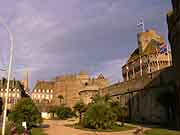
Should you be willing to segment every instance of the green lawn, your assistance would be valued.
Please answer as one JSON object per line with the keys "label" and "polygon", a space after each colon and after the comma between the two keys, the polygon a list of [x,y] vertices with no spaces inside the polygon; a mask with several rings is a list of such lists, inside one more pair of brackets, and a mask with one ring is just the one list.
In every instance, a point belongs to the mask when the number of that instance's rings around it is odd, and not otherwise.
{"label": "green lawn", "polygon": [[104,132],[114,132],[123,131],[130,130],[136,127],[133,126],[127,125],[126,125],[123,127],[116,125],[112,127],[114,128],[110,129],[96,129],[98,130],[94,129],[84,128],[84,127],[78,124],[73,124],[75,125],[67,125],[65,126],[71,127],[77,129],[88,131]]}
{"label": "green lawn", "polygon": [[146,131],[145,131],[144,135],[180,135],[180,131],[169,130],[167,129],[153,128],[153,129]]}
{"label": "green lawn", "polygon": [[42,132],[44,131],[40,128],[32,128],[31,132],[32,134],[33,135],[46,135],[46,134]]}

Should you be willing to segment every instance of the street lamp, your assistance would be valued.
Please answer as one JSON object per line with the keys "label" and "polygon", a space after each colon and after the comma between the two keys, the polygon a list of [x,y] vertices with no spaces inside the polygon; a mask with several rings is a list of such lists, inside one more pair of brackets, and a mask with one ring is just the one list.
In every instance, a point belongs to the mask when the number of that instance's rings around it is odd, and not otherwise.
{"label": "street lamp", "polygon": [[7,85],[5,99],[5,104],[3,116],[3,120],[2,131],[2,135],[5,135],[5,126],[6,122],[7,108],[8,95],[9,91],[9,87],[11,72],[12,65],[13,53],[13,36],[10,30],[9,29],[8,25],[6,25],[0,18],[0,24],[2,24],[2,25],[5,29],[7,31],[10,42],[11,47],[10,48],[10,56],[9,61],[8,72]]}

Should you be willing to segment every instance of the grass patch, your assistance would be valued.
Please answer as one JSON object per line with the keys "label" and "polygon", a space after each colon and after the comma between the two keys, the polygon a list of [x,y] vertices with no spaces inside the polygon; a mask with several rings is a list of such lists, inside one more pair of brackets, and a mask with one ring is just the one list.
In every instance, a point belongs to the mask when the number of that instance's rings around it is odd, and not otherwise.
{"label": "grass patch", "polygon": [[44,133],[42,129],[43,128],[32,128],[31,131],[32,135],[48,135]]}
{"label": "grass patch", "polygon": [[67,125],[65,125],[65,126],[77,129],[88,131],[92,131],[96,132],[94,131],[99,132],[114,132],[123,131],[130,130],[136,128],[134,126],[126,125],[122,127],[118,125],[115,125],[111,128],[113,129],[96,129],[84,128],[82,125],[76,124],[71,125],[73,124],[69,125],[71,124]]}
{"label": "grass patch", "polygon": [[145,131],[144,135],[180,135],[180,131],[171,130],[158,128],[155,128]]}

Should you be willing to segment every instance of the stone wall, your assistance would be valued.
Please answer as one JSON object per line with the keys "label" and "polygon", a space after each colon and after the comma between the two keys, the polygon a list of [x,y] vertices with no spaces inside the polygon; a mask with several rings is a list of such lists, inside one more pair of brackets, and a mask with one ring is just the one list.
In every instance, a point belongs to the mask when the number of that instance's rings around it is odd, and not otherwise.
{"label": "stone wall", "polygon": [[174,69],[173,70],[172,66],[161,71],[159,71],[155,73],[147,75],[142,78],[140,78],[137,80],[132,80],[120,83],[115,84],[101,90],[101,95],[109,94],[113,99],[120,102],[122,106],[127,106],[129,111],[129,116],[131,120],[144,122],[157,123],[163,123],[167,122],[167,114],[165,108],[157,101],[158,95],[158,93],[162,92],[169,87],[171,88],[170,84],[176,79],[174,78],[175,74]]}
{"label": "stone wall", "polygon": [[176,113],[177,125],[180,130],[180,60],[179,62],[180,54],[180,0],[172,0],[173,10],[173,11],[168,13],[167,18],[169,33],[169,40],[171,44],[172,52],[173,63],[176,73],[176,82],[177,86],[176,93],[177,97],[176,108]]}

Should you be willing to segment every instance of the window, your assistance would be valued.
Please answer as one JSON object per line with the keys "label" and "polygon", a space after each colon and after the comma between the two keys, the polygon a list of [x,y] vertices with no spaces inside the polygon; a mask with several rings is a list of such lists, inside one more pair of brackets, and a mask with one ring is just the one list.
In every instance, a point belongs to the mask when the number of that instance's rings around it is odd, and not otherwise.
{"label": "window", "polygon": [[21,97],[20,96],[20,94],[17,94],[17,98]]}
{"label": "window", "polygon": [[47,89],[47,93],[49,93],[49,89]]}
{"label": "window", "polygon": [[53,93],[53,90],[51,88],[51,93]]}
{"label": "window", "polygon": [[37,92],[36,88],[34,91],[35,92]]}
{"label": "window", "polygon": [[43,94],[45,92],[44,88],[43,90]]}
{"label": "window", "polygon": [[40,88],[38,91],[39,92],[41,92]]}
{"label": "window", "polygon": [[51,100],[53,97],[53,95],[50,95]]}

